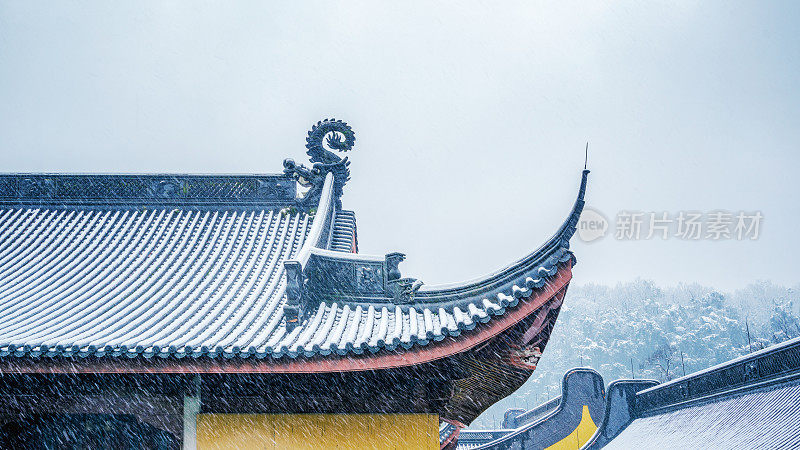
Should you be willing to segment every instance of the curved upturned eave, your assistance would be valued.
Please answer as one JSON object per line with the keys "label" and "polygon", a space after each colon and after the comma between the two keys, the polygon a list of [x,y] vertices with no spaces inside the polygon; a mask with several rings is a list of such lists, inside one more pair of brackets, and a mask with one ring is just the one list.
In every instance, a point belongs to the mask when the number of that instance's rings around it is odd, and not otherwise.
{"label": "curved upturned eave", "polygon": [[[569,242],[576,230],[577,223],[584,206],[584,200],[589,170],[583,170],[578,195],[569,214],[555,234],[537,249],[524,257],[504,267],[486,275],[471,280],[455,283],[435,285],[424,285],[415,293],[414,302],[429,307],[432,303],[447,308],[460,305],[465,300],[502,293],[508,294],[513,286],[526,290],[533,290],[544,285],[547,278],[555,274],[558,265],[568,259],[575,260],[569,249]],[[333,182],[332,176],[328,175],[319,204],[315,222],[308,240],[296,258],[304,267],[312,253],[340,260],[371,262],[379,262],[385,260],[384,256],[358,254],[348,254],[326,250],[326,245],[318,238],[325,226],[321,218],[327,218],[333,208],[332,193]],[[370,303],[369,299],[362,298],[358,299],[354,298],[353,303]]]}
{"label": "curved upturned eave", "polygon": [[[287,356],[293,359],[302,356],[310,357],[335,353],[341,356],[357,355],[418,347],[417,352],[444,344],[430,345],[443,339],[458,337],[463,331],[485,340],[495,334],[488,330],[496,323],[514,324],[507,317],[516,317],[529,298],[538,298],[564,278],[566,272],[569,279],[575,260],[569,248],[569,240],[574,235],[579,217],[583,209],[589,170],[584,170],[576,200],[569,215],[555,234],[538,249],[520,260],[477,280],[444,287],[433,287],[416,292],[411,302],[396,304],[384,294],[364,296],[342,292],[329,298],[322,292],[316,292],[321,303],[310,306],[307,320],[302,324],[311,330],[291,346],[276,346],[268,348],[267,352],[277,359]],[[355,342],[348,340],[345,345],[326,348],[308,338],[309,333],[318,333],[323,310],[329,307],[336,308],[344,305],[369,311],[368,315],[383,324],[372,331],[370,337],[376,332],[379,337]],[[317,231],[312,230],[306,244],[296,259],[304,268],[312,255],[322,256],[343,262],[358,263],[380,263],[384,257],[336,252],[324,249],[326,244]],[[402,317],[399,321],[405,329],[410,316],[417,314],[436,316],[439,330],[428,330],[423,335],[413,331],[403,341],[395,330],[395,337],[389,337],[385,315],[393,310]],[[318,230],[325,230],[332,214],[331,178],[326,179],[315,220]],[[322,330],[326,335],[330,329],[327,324]]]}
{"label": "curved upturned eave", "polygon": [[466,281],[434,285],[424,285],[417,294],[418,297],[431,298],[457,295],[467,292],[472,294],[479,290],[505,283],[521,276],[533,267],[541,263],[560,248],[569,249],[569,241],[575,232],[578,219],[583,209],[585,192],[588,179],[589,170],[583,170],[577,198],[569,214],[556,233],[537,249],[524,257],[506,266],[486,275]]}

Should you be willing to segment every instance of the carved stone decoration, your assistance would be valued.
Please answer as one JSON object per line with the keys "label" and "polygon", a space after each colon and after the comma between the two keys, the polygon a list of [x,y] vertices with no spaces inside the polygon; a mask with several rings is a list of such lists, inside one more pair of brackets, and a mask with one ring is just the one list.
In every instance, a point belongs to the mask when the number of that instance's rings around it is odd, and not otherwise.
{"label": "carved stone decoration", "polygon": [[538,345],[529,344],[521,346],[510,353],[510,361],[511,365],[530,370],[535,370],[538,363],[542,355],[542,351]]}
{"label": "carved stone decoration", "polygon": [[392,253],[386,254],[385,258],[387,270],[387,280],[390,281],[396,280],[400,278],[401,274],[399,270],[399,263],[405,260],[405,254],[398,252],[394,252]]}
{"label": "carved stone decoration", "polygon": [[343,187],[350,178],[349,165],[350,163],[346,157],[342,158],[331,151],[346,152],[352,149],[355,143],[355,135],[349,125],[342,121],[334,119],[326,119],[315,124],[309,132],[306,141],[307,152],[313,165],[311,169],[301,165],[297,165],[291,158],[284,161],[284,173],[293,175],[302,186],[311,188],[304,198],[299,201],[302,206],[306,206],[318,200],[320,191],[326,175],[330,172],[334,177],[334,194],[337,206],[341,206],[340,198],[343,192]]}
{"label": "carved stone decoration", "polygon": [[51,178],[29,177],[21,180],[18,189],[18,194],[23,197],[32,196],[37,196],[52,197],[55,192],[55,183]]}
{"label": "carved stone decoration", "polygon": [[388,282],[390,292],[393,296],[393,302],[396,304],[407,304],[414,303],[415,294],[423,284],[423,282],[414,278],[402,278],[394,280]]}
{"label": "carved stone decoration", "polygon": [[175,198],[179,197],[181,191],[180,186],[178,181],[174,179],[169,179],[160,181],[155,185],[154,190],[156,196],[166,199]]}
{"label": "carved stone decoration", "polygon": [[35,179],[29,178],[25,178],[20,181],[18,187],[18,195],[22,197],[35,196],[40,194],[40,189],[39,185]]}
{"label": "carved stone decoration", "polygon": [[326,172],[322,164],[316,164],[310,169],[303,164],[298,165],[291,159],[284,159],[284,173],[293,177],[300,185],[309,189],[299,202],[300,206],[309,207],[316,205],[318,203],[324,183]]}
{"label": "carved stone decoration", "polygon": [[325,148],[325,143],[331,149],[342,152],[346,152],[352,149],[355,143],[355,135],[352,129],[346,122],[334,119],[326,119],[315,124],[308,133],[306,140],[307,153],[313,163],[333,164],[342,162],[342,158]]}
{"label": "carved stone decoration", "polygon": [[383,291],[383,273],[381,265],[361,265],[356,269],[357,281],[357,289],[362,292],[367,293],[378,293]]}
{"label": "carved stone decoration", "polygon": [[280,183],[273,183],[263,180],[258,180],[257,183],[255,193],[255,197],[260,198],[275,198],[279,196],[279,192],[282,187]]}
{"label": "carved stone decoration", "polygon": [[98,202],[105,204],[155,204],[168,203],[215,205],[229,206],[233,203],[252,204],[256,202],[287,203],[296,200],[296,184],[284,175],[177,175],[171,176],[126,174],[122,175],[50,174],[0,174],[0,201],[5,202],[33,204],[81,204]]}
{"label": "carved stone decoration", "polygon": [[355,265],[349,262],[338,262],[334,263],[329,263],[330,268],[324,272],[330,278],[328,282],[338,291],[346,291],[354,288],[355,276]]}
{"label": "carved stone decoration", "polygon": [[744,377],[747,382],[753,380],[758,377],[758,372],[757,361],[750,361],[745,364],[744,369]]}

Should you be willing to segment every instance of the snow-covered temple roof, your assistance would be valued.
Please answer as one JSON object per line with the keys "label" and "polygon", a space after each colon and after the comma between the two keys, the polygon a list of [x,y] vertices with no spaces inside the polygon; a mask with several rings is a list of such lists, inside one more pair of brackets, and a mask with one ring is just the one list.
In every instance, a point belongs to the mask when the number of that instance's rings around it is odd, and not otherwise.
{"label": "snow-covered temple roof", "polygon": [[[602,377],[591,369],[572,369],[565,374],[562,385],[562,395],[528,411],[511,409],[505,412],[502,429],[486,430],[461,430],[445,421],[440,428],[440,441],[444,448],[496,450],[514,448],[556,448],[567,441],[585,450],[605,448],[796,448],[800,437],[800,357],[800,337],[784,342],[661,384],[654,380],[640,379],[624,379],[611,382],[605,390]],[[589,416],[592,426],[581,427],[578,418],[586,426]]]}
{"label": "snow-covered temple roof", "polygon": [[800,359],[800,337],[790,340],[670,381],[609,402],[609,410],[614,418],[603,425],[586,448],[642,448],[658,444],[660,447],[679,446],[686,448],[796,448],[800,437]]}
{"label": "snow-covered temple roof", "polygon": [[[285,161],[283,173],[275,175],[117,175],[0,174],[0,358],[40,358],[45,357],[198,359],[269,358],[276,367],[287,361],[339,359],[338,365],[318,365],[314,370],[351,370],[408,365],[439,358],[476,346],[539,309],[569,282],[574,258],[568,247],[583,206],[588,171],[584,170],[577,199],[562,226],[540,248],[504,268],[477,280],[443,286],[428,286],[400,275],[401,252],[375,256],[358,254],[355,214],[341,208],[343,189],[349,177],[348,163],[330,150],[349,150],[355,138],[347,125],[334,120],[317,123],[307,139],[312,168]],[[338,356],[388,356],[382,364]],[[407,355],[424,349],[434,350],[411,358]]]}

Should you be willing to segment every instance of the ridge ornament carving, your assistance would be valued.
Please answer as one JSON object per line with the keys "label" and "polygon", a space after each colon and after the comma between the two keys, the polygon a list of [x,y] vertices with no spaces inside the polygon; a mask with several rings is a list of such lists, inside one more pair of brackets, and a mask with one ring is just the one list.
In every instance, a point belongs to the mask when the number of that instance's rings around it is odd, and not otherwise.
{"label": "ridge ornament carving", "polygon": [[331,150],[346,152],[351,151],[355,143],[355,135],[352,129],[346,122],[334,119],[326,119],[316,123],[308,133],[306,140],[307,153],[312,164],[311,168],[296,163],[291,159],[284,160],[284,173],[293,176],[301,186],[309,188],[305,196],[299,201],[299,205],[307,208],[318,201],[325,178],[328,172],[334,174],[334,195],[338,206],[341,206],[340,198],[343,192],[343,187],[350,178],[349,166],[350,162],[347,157],[342,158]]}

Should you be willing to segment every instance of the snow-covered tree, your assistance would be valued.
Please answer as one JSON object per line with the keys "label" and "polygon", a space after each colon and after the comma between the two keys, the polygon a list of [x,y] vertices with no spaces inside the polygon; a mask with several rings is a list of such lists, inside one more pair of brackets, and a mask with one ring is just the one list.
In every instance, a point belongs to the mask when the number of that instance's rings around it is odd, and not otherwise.
{"label": "snow-covered tree", "polygon": [[[729,295],[698,284],[683,284],[673,287],[660,287],[651,281],[638,279],[632,282],[610,286],[593,284],[571,287],[538,368],[528,382],[513,395],[495,405],[475,421],[475,427],[490,426],[501,421],[504,411],[514,405],[531,408],[560,393],[562,376],[568,369],[581,365],[597,369],[607,382],[622,378],[655,378],[664,380],[699,370],[800,335],[800,286],[788,288],[765,282],[754,283]],[[662,361],[664,369],[646,362],[659,352],[669,354],[670,362]]]}

